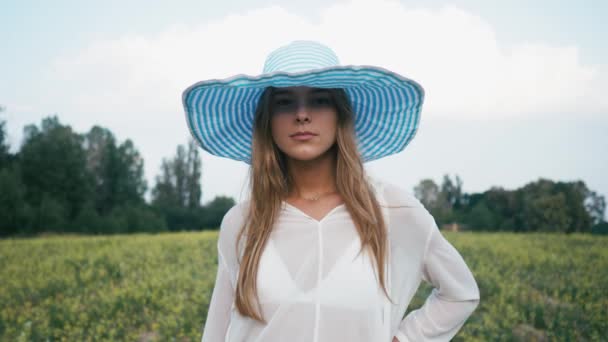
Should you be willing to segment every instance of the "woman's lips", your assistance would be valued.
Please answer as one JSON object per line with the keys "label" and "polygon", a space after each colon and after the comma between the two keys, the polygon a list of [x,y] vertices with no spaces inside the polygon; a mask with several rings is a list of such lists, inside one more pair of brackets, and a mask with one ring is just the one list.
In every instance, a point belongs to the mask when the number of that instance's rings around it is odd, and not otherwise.
{"label": "woman's lips", "polygon": [[293,139],[301,141],[305,141],[310,139],[314,137],[315,135],[316,134],[308,133],[298,133],[296,134],[291,136]]}

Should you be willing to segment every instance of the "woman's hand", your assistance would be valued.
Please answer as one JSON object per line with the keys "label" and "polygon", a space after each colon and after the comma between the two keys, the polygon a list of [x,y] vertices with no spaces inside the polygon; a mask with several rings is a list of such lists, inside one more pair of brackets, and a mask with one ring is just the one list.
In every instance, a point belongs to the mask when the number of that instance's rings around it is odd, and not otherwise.
{"label": "woman's hand", "polygon": [[401,342],[395,337],[394,336],[392,342]]}

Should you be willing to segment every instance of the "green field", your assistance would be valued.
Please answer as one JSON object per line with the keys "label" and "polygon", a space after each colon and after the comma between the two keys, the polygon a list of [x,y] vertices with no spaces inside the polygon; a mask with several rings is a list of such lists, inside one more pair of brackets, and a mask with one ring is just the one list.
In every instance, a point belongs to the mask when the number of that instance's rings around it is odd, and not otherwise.
{"label": "green field", "polygon": [[[216,270],[216,232],[150,235],[144,234],[100,237],[52,236],[29,239],[0,240],[0,341],[85,341],[89,340],[170,341],[200,341]],[[481,303],[454,340],[461,341],[529,341],[533,340],[588,341],[608,340],[608,237],[583,235],[480,233],[446,233],[446,236],[462,254],[477,279],[481,293]],[[421,286],[409,310],[419,307],[430,290],[429,285]]]}

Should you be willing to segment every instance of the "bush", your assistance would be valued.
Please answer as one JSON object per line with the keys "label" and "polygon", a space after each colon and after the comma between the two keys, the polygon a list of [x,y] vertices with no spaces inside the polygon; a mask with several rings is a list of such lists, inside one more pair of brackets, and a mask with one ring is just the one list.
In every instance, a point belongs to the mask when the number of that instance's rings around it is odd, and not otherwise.
{"label": "bush", "polygon": [[592,234],[603,235],[608,235],[608,222],[604,221],[592,227],[591,232]]}
{"label": "bush", "polygon": [[82,208],[72,223],[72,231],[91,234],[103,232],[106,224],[105,219],[98,214],[93,204],[89,200]]}
{"label": "bush", "polygon": [[27,215],[29,208],[24,201],[24,197],[25,189],[17,172],[7,168],[0,170],[0,201],[0,236],[11,235],[19,232],[21,227],[25,225],[27,221]]}
{"label": "bush", "polygon": [[203,207],[201,220],[200,224],[202,229],[217,229],[220,225],[223,217],[229,209],[235,205],[234,199],[224,196],[216,196],[213,200]]}
{"label": "bush", "polygon": [[52,197],[45,192],[39,205],[33,209],[33,215],[30,216],[31,220],[29,226],[29,231],[32,233],[49,232],[67,232],[69,227],[68,228],[67,212],[66,205],[57,199]]}
{"label": "bush", "polygon": [[122,233],[145,232],[158,232],[167,230],[167,226],[163,218],[151,209],[143,206],[128,205],[116,208],[111,212],[109,225],[112,227],[113,232]]}

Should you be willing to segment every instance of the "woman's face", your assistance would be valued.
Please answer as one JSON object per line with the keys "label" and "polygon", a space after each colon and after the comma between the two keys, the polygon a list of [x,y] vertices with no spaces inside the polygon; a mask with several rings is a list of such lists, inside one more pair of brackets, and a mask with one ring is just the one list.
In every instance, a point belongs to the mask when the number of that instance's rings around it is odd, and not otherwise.
{"label": "woman's face", "polygon": [[272,136],[279,149],[289,157],[297,160],[306,161],[315,159],[326,153],[336,141],[337,119],[337,112],[331,94],[325,89],[304,87],[277,88],[270,102]]}

